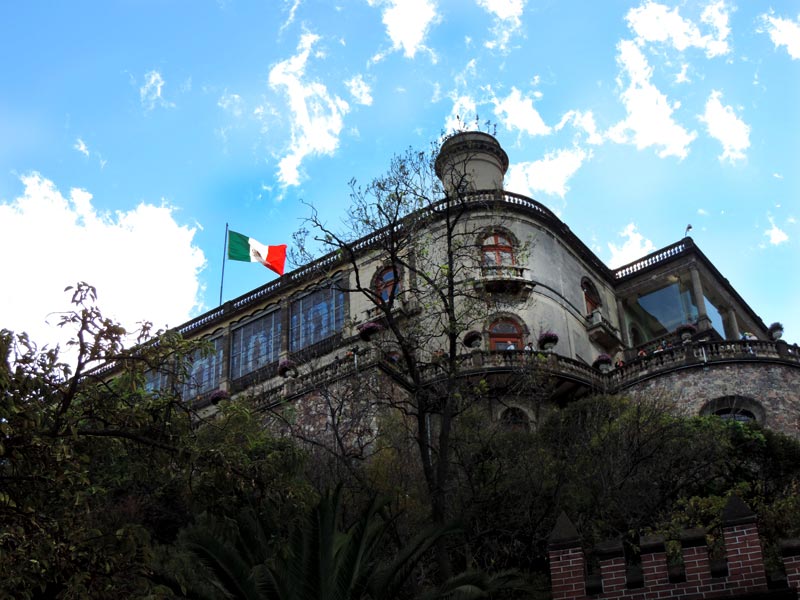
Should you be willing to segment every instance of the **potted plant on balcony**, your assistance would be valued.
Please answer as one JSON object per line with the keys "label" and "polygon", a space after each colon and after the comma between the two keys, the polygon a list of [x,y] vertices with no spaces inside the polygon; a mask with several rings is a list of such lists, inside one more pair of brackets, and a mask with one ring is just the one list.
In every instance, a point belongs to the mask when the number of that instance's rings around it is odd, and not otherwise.
{"label": "potted plant on balcony", "polygon": [[284,359],[279,362],[278,367],[278,373],[280,377],[287,378],[295,378],[298,374],[297,368],[297,364],[293,360],[289,359]]}
{"label": "potted plant on balcony", "polygon": [[559,339],[557,334],[549,330],[546,330],[540,334],[538,338],[538,342],[539,348],[545,351],[550,351],[557,343]]}
{"label": "potted plant on balcony", "polygon": [[602,372],[606,373],[611,370],[612,362],[612,358],[607,354],[603,353],[598,356],[592,364],[593,368],[598,369]]}
{"label": "potted plant on balcony", "polygon": [[696,333],[697,329],[695,325],[690,323],[682,323],[676,327],[675,333],[684,341],[689,341],[694,334]]}
{"label": "potted plant on balcony", "polygon": [[784,329],[783,325],[779,322],[773,322],[768,328],[768,332],[773,340],[777,340],[781,338],[783,334]]}
{"label": "potted plant on balcony", "polygon": [[359,333],[359,337],[364,341],[368,341],[375,335],[383,331],[384,327],[379,323],[372,321],[364,323],[357,326],[357,329]]}
{"label": "potted plant on balcony", "polygon": [[230,393],[226,390],[221,389],[217,389],[212,392],[209,398],[210,404],[214,405],[218,404],[220,401],[230,399]]}

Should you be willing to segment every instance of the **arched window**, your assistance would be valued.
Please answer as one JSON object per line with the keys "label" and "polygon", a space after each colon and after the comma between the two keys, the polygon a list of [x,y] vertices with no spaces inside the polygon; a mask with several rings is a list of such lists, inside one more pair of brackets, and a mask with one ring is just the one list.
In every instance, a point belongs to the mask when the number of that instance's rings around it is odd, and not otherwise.
{"label": "arched window", "polygon": [[596,310],[600,309],[602,305],[599,294],[596,287],[588,278],[584,277],[581,282],[581,286],[583,291],[586,308],[586,314],[591,314]]}
{"label": "arched window", "polygon": [[384,302],[387,302],[391,297],[396,296],[399,290],[399,281],[396,280],[395,275],[395,269],[390,266],[380,270],[375,279],[374,289]]}
{"label": "arched window", "polygon": [[751,422],[764,423],[766,415],[763,406],[757,401],[743,396],[731,395],[714,399],[706,403],[700,411],[700,415],[714,415],[727,420],[732,420],[740,422]]}
{"label": "arched window", "polygon": [[493,323],[489,328],[489,334],[490,350],[518,350],[522,349],[522,328],[514,321],[510,319],[501,319]]}
{"label": "arched window", "polygon": [[501,426],[508,431],[530,431],[530,420],[527,415],[522,409],[515,407],[509,407],[501,413],[500,420]]}
{"label": "arched window", "polygon": [[715,411],[714,415],[726,420],[731,420],[741,422],[755,422],[756,420],[755,415],[749,410],[742,408],[729,407]]}
{"label": "arched window", "polygon": [[514,247],[508,236],[498,232],[495,232],[485,237],[482,243],[483,267],[496,267],[511,266],[515,264]]}

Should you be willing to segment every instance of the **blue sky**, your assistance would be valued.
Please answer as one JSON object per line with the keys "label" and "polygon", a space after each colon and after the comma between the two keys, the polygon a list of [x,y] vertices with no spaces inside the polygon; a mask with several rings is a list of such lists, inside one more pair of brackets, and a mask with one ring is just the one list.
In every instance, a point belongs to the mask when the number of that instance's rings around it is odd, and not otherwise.
{"label": "blue sky", "polygon": [[[60,338],[48,324],[65,305],[64,287],[82,279],[98,287],[101,306],[128,325],[144,319],[173,326],[218,304],[225,224],[266,244],[288,243],[312,204],[334,223],[347,206],[349,178],[365,181],[385,170],[392,155],[408,147],[423,148],[460,122],[491,119],[511,161],[505,188],[531,196],[553,209],[602,259],[615,267],[680,239],[690,222],[695,241],[765,322],[783,321],[789,341],[800,340],[800,321],[792,302],[800,296],[798,269],[800,227],[800,2],[525,0],[370,0],[349,2],[238,0],[126,0],[57,2],[32,0],[0,3],[0,261],[2,325],[52,343]],[[275,277],[255,264],[227,263],[224,299],[237,296]]]}

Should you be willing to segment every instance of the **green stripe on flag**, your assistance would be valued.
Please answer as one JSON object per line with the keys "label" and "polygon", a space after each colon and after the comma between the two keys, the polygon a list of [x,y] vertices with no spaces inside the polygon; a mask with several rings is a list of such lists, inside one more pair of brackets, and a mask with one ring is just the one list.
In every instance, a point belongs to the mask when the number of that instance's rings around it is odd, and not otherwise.
{"label": "green stripe on flag", "polygon": [[228,259],[233,260],[252,262],[250,251],[249,237],[233,231],[229,230],[228,249]]}

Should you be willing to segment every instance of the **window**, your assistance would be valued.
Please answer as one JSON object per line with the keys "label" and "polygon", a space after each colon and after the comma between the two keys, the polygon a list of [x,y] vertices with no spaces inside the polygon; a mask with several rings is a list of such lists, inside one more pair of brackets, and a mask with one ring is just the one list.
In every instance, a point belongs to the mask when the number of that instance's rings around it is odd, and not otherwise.
{"label": "window", "polygon": [[399,291],[400,285],[395,276],[395,268],[390,266],[383,269],[377,274],[375,281],[374,290],[384,302],[388,302],[391,297],[396,296]]}
{"label": "window", "polygon": [[755,415],[751,412],[743,408],[738,408],[730,407],[717,410],[714,414],[725,420],[731,420],[741,422],[755,422],[756,420]]}
{"label": "window", "polygon": [[763,406],[757,401],[747,397],[736,395],[731,395],[714,399],[706,403],[700,411],[700,415],[714,415],[727,420],[731,420],[739,422],[747,422],[764,423],[766,415]]}
{"label": "window", "polygon": [[144,386],[146,391],[153,393],[166,391],[169,387],[169,377],[168,372],[163,369],[148,369],[144,374]]}
{"label": "window", "polygon": [[509,431],[530,431],[530,420],[527,415],[522,409],[515,407],[510,407],[503,412],[500,418],[500,422],[503,428]]}
{"label": "window", "polygon": [[583,291],[586,308],[586,314],[591,314],[602,306],[599,294],[596,287],[588,278],[584,277],[581,282],[581,286]]}
{"label": "window", "polygon": [[496,268],[506,266],[511,266],[515,264],[514,248],[509,238],[505,235],[501,233],[496,232],[484,238],[482,245],[483,267],[488,268]]}
{"label": "window", "polygon": [[233,330],[232,335],[231,366],[231,378],[236,379],[254,371],[265,365],[278,360],[281,342],[281,310],[275,310]]}
{"label": "window", "polygon": [[522,331],[520,326],[515,322],[510,319],[503,319],[494,322],[489,329],[489,334],[490,350],[503,350],[522,349]]}
{"label": "window", "polygon": [[223,354],[223,338],[216,338],[210,341],[211,347],[210,351],[205,348],[197,349],[189,359],[187,378],[183,387],[183,395],[188,398],[205,393],[218,388],[221,378]]}
{"label": "window", "polygon": [[344,321],[344,292],[336,287],[336,283],[331,283],[330,287],[316,291],[293,301],[290,308],[290,351],[294,352],[319,342],[341,331]]}

